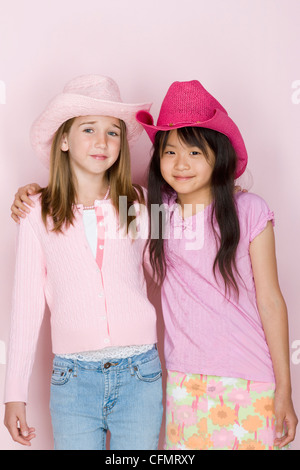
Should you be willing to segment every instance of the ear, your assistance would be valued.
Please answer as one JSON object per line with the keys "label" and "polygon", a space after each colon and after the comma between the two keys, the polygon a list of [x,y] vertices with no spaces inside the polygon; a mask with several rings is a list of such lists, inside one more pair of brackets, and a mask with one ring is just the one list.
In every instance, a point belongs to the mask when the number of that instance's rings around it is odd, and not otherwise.
{"label": "ear", "polygon": [[69,149],[69,147],[67,135],[68,134],[64,133],[61,139],[60,149],[63,151],[68,151]]}

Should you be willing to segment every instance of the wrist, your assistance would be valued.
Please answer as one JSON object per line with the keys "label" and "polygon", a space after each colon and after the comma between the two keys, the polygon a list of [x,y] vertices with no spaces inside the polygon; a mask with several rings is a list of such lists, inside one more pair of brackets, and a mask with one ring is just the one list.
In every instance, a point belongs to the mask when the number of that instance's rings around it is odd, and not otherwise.
{"label": "wrist", "polygon": [[275,392],[277,396],[279,395],[281,396],[290,397],[292,396],[292,392],[291,385],[286,383],[276,383],[276,385]]}

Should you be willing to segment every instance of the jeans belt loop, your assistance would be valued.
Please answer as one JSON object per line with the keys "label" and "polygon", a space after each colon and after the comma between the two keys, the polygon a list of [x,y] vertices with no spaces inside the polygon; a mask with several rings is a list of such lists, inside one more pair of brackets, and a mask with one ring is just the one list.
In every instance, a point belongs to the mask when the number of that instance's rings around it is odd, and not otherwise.
{"label": "jeans belt loop", "polygon": [[132,365],[132,359],[130,356],[128,359],[128,367],[130,370],[131,376],[134,376],[134,369]]}
{"label": "jeans belt loop", "polygon": [[74,362],[74,372],[73,376],[76,377],[77,377],[77,359],[75,359]]}

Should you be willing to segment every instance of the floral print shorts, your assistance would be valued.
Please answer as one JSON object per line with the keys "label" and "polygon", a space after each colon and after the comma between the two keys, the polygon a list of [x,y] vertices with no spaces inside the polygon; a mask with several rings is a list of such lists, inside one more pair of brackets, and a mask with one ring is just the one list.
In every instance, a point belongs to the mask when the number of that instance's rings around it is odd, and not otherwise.
{"label": "floral print shorts", "polygon": [[168,371],[167,388],[166,425],[166,450],[274,450],[279,449],[273,445],[275,437],[274,392],[276,386],[272,383],[263,383],[231,378],[193,374],[185,374],[180,372]]}

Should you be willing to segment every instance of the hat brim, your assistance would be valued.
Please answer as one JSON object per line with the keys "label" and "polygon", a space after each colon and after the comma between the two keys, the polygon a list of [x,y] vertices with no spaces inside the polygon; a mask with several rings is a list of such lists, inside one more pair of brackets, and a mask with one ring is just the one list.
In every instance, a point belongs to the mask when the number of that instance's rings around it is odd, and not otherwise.
{"label": "hat brim", "polygon": [[33,124],[30,133],[30,137],[31,143],[40,160],[48,167],[50,162],[50,153],[52,141],[55,133],[64,122],[75,117],[93,115],[112,116],[120,119],[124,121],[126,125],[128,142],[130,145],[135,142],[143,131],[143,127],[138,123],[135,117],[138,111],[144,110],[148,111],[151,107],[152,103],[131,104],[120,102],[116,102],[100,100],[86,96],[69,93],[63,93],[56,96],[48,105],[46,109],[41,115]]}
{"label": "hat brim", "polygon": [[155,126],[152,115],[148,111],[142,110],[137,112],[136,117],[137,121],[141,124],[147,133],[152,143],[154,143],[156,133],[159,131],[168,131],[184,127],[201,127],[214,130],[226,135],[229,139],[237,155],[238,160],[235,178],[240,177],[244,172],[246,168],[248,160],[247,152],[243,138],[238,128],[231,118],[226,113],[216,109],[212,118],[205,121],[198,121],[194,123],[170,123],[169,125],[161,126]]}

